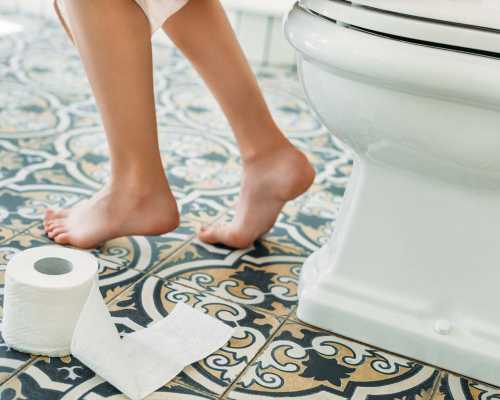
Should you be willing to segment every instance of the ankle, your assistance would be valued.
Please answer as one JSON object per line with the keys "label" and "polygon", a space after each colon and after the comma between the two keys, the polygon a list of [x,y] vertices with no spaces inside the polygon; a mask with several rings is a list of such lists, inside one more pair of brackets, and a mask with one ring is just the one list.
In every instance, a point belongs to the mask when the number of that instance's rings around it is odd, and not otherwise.
{"label": "ankle", "polygon": [[257,124],[252,124],[251,126],[237,127],[233,127],[238,143],[243,164],[253,162],[260,159],[265,158],[281,150],[294,147],[270,116],[268,121],[262,120]]}
{"label": "ankle", "polygon": [[167,185],[166,175],[160,158],[152,155],[150,159],[142,159],[138,160],[132,159],[124,159],[116,157],[111,159],[111,172],[110,183],[112,186],[119,187],[124,185],[141,189],[141,188],[154,187],[159,185],[161,187]]}
{"label": "ankle", "polygon": [[130,180],[113,178],[105,190],[106,195],[110,201],[110,210],[116,212],[118,208],[121,212],[133,213],[140,212],[145,209],[153,209],[154,221],[150,224],[161,227],[159,231],[163,230],[168,231],[173,230],[180,224],[180,217],[175,198],[170,189],[166,180],[156,183],[145,180]]}
{"label": "ankle", "polygon": [[108,187],[112,193],[121,193],[126,192],[129,197],[131,195],[139,197],[148,197],[154,194],[161,193],[166,193],[170,194],[170,191],[167,180],[165,176],[153,177],[145,175],[139,176],[141,175],[120,175],[119,176],[113,175],[110,180]]}
{"label": "ankle", "polygon": [[264,144],[260,143],[257,145],[241,149],[241,158],[243,166],[255,164],[255,163],[265,159],[274,158],[276,155],[286,151],[294,151],[295,149],[293,145],[284,137]]}

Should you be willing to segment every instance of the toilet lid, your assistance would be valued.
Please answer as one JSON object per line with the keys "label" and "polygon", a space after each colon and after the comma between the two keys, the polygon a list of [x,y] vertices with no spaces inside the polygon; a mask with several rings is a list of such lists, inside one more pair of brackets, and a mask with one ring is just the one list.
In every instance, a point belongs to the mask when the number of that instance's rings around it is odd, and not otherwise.
{"label": "toilet lid", "polygon": [[500,30],[500,1],[496,0],[353,0],[352,3],[368,6],[381,10],[390,11],[406,15],[473,26]]}
{"label": "toilet lid", "polygon": [[299,0],[300,6],[332,20],[377,33],[393,36],[399,39],[411,39],[432,44],[450,46],[459,50],[477,50],[488,53],[497,53],[500,57],[500,0],[354,0],[350,2],[342,0]]}

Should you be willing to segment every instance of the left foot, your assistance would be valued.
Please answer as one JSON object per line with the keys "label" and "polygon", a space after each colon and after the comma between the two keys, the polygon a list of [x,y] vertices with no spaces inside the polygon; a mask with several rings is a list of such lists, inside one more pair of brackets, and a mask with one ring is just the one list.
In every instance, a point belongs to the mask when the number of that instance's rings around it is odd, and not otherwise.
{"label": "left foot", "polygon": [[312,185],[315,175],[314,170],[304,154],[288,143],[274,151],[256,158],[245,163],[239,201],[236,210],[236,216],[231,223],[202,229],[199,234],[200,240],[209,244],[221,243],[234,248],[246,248],[252,245],[254,241],[271,229],[286,202],[295,198],[302,194]]}
{"label": "left foot", "polygon": [[70,245],[85,249],[98,247],[104,242],[121,236],[138,235],[160,235],[174,230],[180,221],[175,200],[166,184],[143,190],[129,190],[124,188],[115,189],[109,186],[104,189],[92,198],[68,210],[63,210],[56,212],[51,210],[47,211],[44,223],[45,231],[49,238],[62,245]]}

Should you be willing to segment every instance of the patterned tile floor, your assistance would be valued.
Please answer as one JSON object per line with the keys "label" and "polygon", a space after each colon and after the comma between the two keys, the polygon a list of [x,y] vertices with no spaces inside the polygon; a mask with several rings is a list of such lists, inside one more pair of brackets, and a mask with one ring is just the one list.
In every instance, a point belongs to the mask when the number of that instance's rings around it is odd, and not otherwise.
{"label": "patterned tile floor", "polygon": [[[155,65],[160,143],[164,159],[169,161],[168,176],[182,211],[182,224],[175,232],[159,237],[136,237],[116,239],[93,252],[100,259],[100,288],[120,332],[131,332],[167,315],[176,302],[186,302],[238,328],[232,340],[218,352],[184,370],[179,376],[148,399],[347,399],[425,399],[446,400],[500,398],[500,390],[408,360],[301,323],[293,316],[297,301],[297,281],[302,261],[331,235],[352,163],[343,148],[322,127],[309,110],[293,70],[286,68],[255,68],[277,122],[297,146],[305,150],[319,173],[313,189],[287,206],[273,230],[251,249],[238,251],[202,244],[194,238],[197,227],[228,217],[238,193],[240,163],[237,150],[224,117],[186,60],[171,46],[155,44]],[[0,37],[0,283],[3,287],[4,268],[11,255],[23,249],[50,243],[41,230],[40,220],[46,207],[66,207],[85,199],[101,186],[108,176],[107,148],[101,123],[77,54],[55,23],[4,12],[2,16],[23,23],[27,28],[23,33]],[[125,399],[122,395],[74,358],[32,357],[9,349],[0,341],[0,400]]]}

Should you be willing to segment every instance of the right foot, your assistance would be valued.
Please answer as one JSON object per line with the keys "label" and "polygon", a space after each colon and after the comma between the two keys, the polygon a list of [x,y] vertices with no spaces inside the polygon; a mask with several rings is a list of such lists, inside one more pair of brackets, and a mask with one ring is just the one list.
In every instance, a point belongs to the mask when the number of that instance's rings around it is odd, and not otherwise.
{"label": "right foot", "polygon": [[168,187],[152,190],[129,190],[125,188],[114,189],[107,187],[90,199],[70,209],[57,211],[50,210],[46,212],[44,223],[45,231],[49,237],[59,244],[73,246],[86,249],[98,247],[104,242],[121,236],[138,235],[160,235],[173,230],[179,225],[179,216],[175,200]]}
{"label": "right foot", "polygon": [[234,220],[230,223],[202,229],[199,235],[200,240],[212,244],[221,243],[234,248],[246,248],[252,245],[254,241],[271,229],[287,201],[294,199],[303,193],[312,185],[315,175],[314,170],[305,155],[288,143],[275,150],[245,163],[239,199]]}

